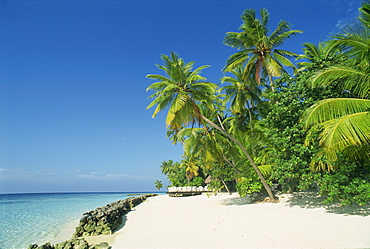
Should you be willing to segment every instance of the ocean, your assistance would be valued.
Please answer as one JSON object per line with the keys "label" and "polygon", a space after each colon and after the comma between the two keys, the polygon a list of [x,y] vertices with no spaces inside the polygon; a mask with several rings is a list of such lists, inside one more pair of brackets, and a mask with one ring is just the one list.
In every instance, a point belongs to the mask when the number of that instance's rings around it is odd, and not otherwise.
{"label": "ocean", "polygon": [[0,194],[0,249],[27,249],[30,244],[36,244],[40,245],[52,240],[66,225],[75,220],[80,219],[85,212],[101,207],[113,202],[131,197],[132,194],[140,194],[138,193],[50,193],[28,194]]}

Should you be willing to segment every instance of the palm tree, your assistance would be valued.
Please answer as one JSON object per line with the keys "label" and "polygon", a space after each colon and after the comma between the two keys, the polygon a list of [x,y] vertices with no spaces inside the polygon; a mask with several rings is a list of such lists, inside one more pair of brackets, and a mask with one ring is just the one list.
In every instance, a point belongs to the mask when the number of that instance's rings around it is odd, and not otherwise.
{"label": "palm tree", "polygon": [[198,160],[194,157],[189,157],[185,155],[183,160],[181,160],[181,167],[185,167],[186,177],[188,181],[189,186],[190,185],[190,181],[195,177],[199,175],[200,165]]}
{"label": "palm tree", "polygon": [[336,65],[331,67],[316,74],[312,81],[312,86],[318,86],[327,85],[338,81],[341,85],[341,88],[345,90],[350,91],[356,94],[361,98],[368,98],[370,94],[370,53],[369,55],[370,47],[370,29],[363,25],[357,23],[353,25],[350,25],[343,29],[342,33],[333,36],[334,40],[329,43],[331,47],[338,47],[342,48],[349,61],[353,62],[346,65]]}
{"label": "palm tree", "polygon": [[163,185],[161,181],[157,180],[155,182],[155,188],[159,190],[163,187]]}
{"label": "palm tree", "polygon": [[256,18],[256,11],[253,9],[246,9],[241,17],[243,24],[239,27],[240,32],[227,32],[223,43],[239,50],[240,51],[230,56],[223,70],[226,71],[230,71],[244,64],[244,77],[247,78],[249,73],[253,73],[257,81],[260,82],[261,74],[269,77],[270,85],[272,82],[272,77],[280,77],[283,72],[285,72],[284,66],[290,67],[295,70],[295,66],[288,58],[298,54],[285,50],[275,48],[282,45],[284,41],[292,36],[304,32],[300,30],[292,30],[290,22],[280,21],[276,29],[269,35],[269,31],[267,26],[269,21],[269,12],[265,9],[260,9],[261,20]]}
{"label": "palm tree", "polygon": [[237,115],[239,114],[244,115],[248,113],[249,121],[253,120],[252,110],[260,101],[261,90],[258,84],[253,76],[246,79],[243,74],[243,69],[239,67],[231,71],[234,77],[229,76],[225,76],[221,79],[221,83],[232,83],[229,85],[227,85],[221,88],[220,91],[225,92],[225,103],[231,102],[230,108],[233,115]]}
{"label": "palm tree", "polygon": [[[320,101],[305,111],[302,120],[307,128],[318,124],[322,126],[322,131],[320,135],[320,145],[323,147],[318,156],[326,156],[329,160],[334,161],[337,159],[336,152],[340,151],[346,154],[353,159],[357,160],[362,159],[370,159],[370,102],[369,98],[370,94],[370,30],[370,1],[365,1],[360,9],[360,22],[349,25],[343,29],[341,33],[333,36],[334,40],[330,41],[330,46],[335,47],[340,47],[348,58],[352,63],[344,66],[340,65],[333,66],[317,73],[312,80],[312,86],[323,86],[338,82],[343,91],[352,92],[358,98],[340,98],[328,99]],[[329,170],[333,169],[332,163],[317,162],[313,161],[311,165],[314,169]]]}
{"label": "palm tree", "polygon": [[192,70],[194,62],[185,63],[183,59],[179,58],[177,54],[171,52],[170,57],[166,55],[161,56],[164,65],[157,65],[158,68],[163,70],[166,72],[167,76],[152,74],[147,75],[146,77],[151,79],[158,80],[158,82],[152,84],[146,89],[155,91],[156,92],[149,97],[155,99],[148,105],[147,109],[157,105],[152,117],[156,117],[157,113],[169,106],[166,120],[166,124],[169,128],[177,130],[185,125],[189,125],[200,121],[200,116],[199,109],[196,104],[205,104],[210,106],[215,99],[215,95],[217,87],[215,83],[206,82],[204,77],[199,74],[201,71],[209,66],[202,66],[194,70]]}
{"label": "palm tree", "polygon": [[168,160],[170,161],[163,161],[160,167],[161,168],[161,172],[166,175],[169,175],[173,173],[173,160]]}
{"label": "palm tree", "polygon": [[306,61],[296,63],[299,65],[298,71],[301,71],[314,68],[318,68],[322,69],[322,68],[326,67],[326,62],[332,61],[335,57],[339,56],[337,52],[340,50],[337,47],[329,46],[325,43],[321,42],[316,46],[315,44],[308,42],[303,44],[304,48],[303,47],[304,54],[297,57],[297,59],[306,59]]}
{"label": "palm tree", "polygon": [[237,144],[249,161],[259,177],[271,199],[276,199],[266,181],[251,157],[241,142],[232,136],[226,131],[209,119],[203,115],[202,110],[204,106],[209,110],[213,110],[217,98],[215,94],[217,89],[217,85],[206,81],[204,77],[199,75],[200,71],[208,66],[199,67],[192,72],[192,67],[195,62],[186,63],[180,58],[175,53],[171,52],[171,56],[162,55],[163,65],[158,67],[166,72],[167,76],[155,75],[150,74],[147,77],[152,79],[159,80],[148,87],[147,90],[152,90],[157,91],[149,97],[154,99],[147,108],[157,106],[154,112],[153,117],[160,111],[169,106],[166,122],[167,126],[171,129],[179,129],[185,125],[197,123],[204,125],[208,124],[221,132],[225,136]]}

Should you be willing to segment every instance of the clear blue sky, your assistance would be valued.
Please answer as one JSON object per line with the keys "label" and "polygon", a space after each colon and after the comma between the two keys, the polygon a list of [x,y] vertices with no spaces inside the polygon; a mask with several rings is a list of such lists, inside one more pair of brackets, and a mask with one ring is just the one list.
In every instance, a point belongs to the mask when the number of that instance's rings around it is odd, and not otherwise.
{"label": "clear blue sky", "polygon": [[302,43],[323,41],[341,25],[356,18],[361,0],[272,0],[268,1],[200,0],[157,0],[2,0],[0,4],[0,193],[94,191],[154,191],[154,180],[166,181],[159,168],[162,161],[172,159],[178,162],[182,153],[182,147],[172,145],[165,135],[164,113],[152,119],[152,110],[146,110],[150,94],[144,90],[153,82],[145,77],[148,73],[161,73],[154,64],[161,64],[160,55],[174,51],[187,61],[196,61],[195,67],[206,64],[213,66],[203,71],[203,75],[216,84],[222,76],[221,70],[228,56],[237,51],[221,43],[227,31],[237,31],[241,23],[240,15],[246,8],[266,8],[270,13],[270,24],[273,29],[281,19],[293,23],[293,28],[303,30],[303,34],[294,37],[284,45],[285,49],[301,53]]}

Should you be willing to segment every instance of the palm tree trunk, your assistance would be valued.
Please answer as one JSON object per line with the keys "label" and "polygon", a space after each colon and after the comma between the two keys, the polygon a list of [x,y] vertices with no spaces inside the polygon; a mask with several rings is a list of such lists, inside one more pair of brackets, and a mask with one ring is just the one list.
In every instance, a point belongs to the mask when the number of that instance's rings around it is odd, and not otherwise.
{"label": "palm tree trunk", "polygon": [[272,84],[273,84],[273,80],[271,75],[269,74],[268,76],[270,83],[271,90],[274,91],[274,88]]}
{"label": "palm tree trunk", "polygon": [[199,113],[200,117],[206,122],[210,125],[218,130],[223,134],[234,142],[239,146],[243,153],[247,158],[256,172],[261,181],[269,196],[271,200],[276,200],[277,198],[272,192],[271,188],[270,187],[267,183],[265,179],[260,171],[254,161],[241,142],[235,138],[230,134],[226,131],[204,116],[203,114]]}
{"label": "palm tree trunk", "polygon": [[233,168],[236,173],[240,174],[241,173],[235,166],[233,162],[229,161],[225,155],[222,155],[224,160]]}
{"label": "palm tree trunk", "polygon": [[[254,132],[253,128],[252,117],[251,105],[250,107],[248,100],[247,102],[247,107],[249,115],[249,125],[251,132],[251,136],[253,139],[253,130]],[[253,155],[257,154],[255,152],[254,146],[252,146],[252,155]]]}
{"label": "palm tree trunk", "polygon": [[220,179],[228,193],[230,194],[228,195],[232,195],[232,194],[226,184],[224,180],[220,177]]}

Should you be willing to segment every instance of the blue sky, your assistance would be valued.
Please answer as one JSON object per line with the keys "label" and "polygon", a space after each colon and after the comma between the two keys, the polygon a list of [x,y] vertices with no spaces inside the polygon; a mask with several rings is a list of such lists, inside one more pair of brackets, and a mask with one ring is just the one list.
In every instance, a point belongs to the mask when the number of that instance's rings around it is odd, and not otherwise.
{"label": "blue sky", "polygon": [[272,0],[268,1],[200,0],[179,1],[149,0],[1,0],[0,8],[0,193],[95,191],[153,191],[155,179],[166,181],[159,168],[162,161],[172,159],[178,162],[182,153],[182,147],[173,145],[165,136],[164,112],[155,119],[150,118],[153,110],[146,110],[150,93],[144,90],[153,82],[145,78],[146,74],[161,73],[154,64],[161,64],[160,56],[175,51],[186,61],[196,61],[195,66],[212,65],[202,73],[211,81],[217,83],[222,76],[221,70],[228,56],[237,51],[221,43],[227,31],[237,31],[241,23],[240,15],[247,8],[261,9],[266,7],[270,14],[270,24],[272,30],[281,19],[290,22],[294,29],[301,29],[303,33],[286,42],[283,48],[301,54],[303,43],[324,41],[343,24],[355,20],[361,1],[333,0]]}

